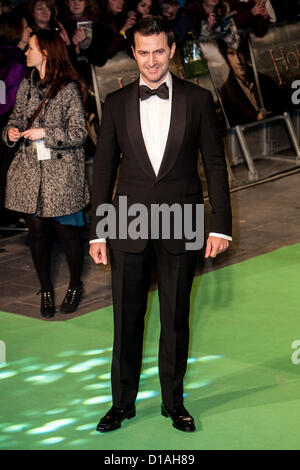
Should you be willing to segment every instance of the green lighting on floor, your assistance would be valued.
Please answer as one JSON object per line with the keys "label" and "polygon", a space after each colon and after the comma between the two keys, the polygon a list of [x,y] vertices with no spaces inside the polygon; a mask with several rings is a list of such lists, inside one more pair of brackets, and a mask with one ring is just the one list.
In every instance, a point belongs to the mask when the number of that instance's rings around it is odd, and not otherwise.
{"label": "green lighting on floor", "polygon": [[67,411],[67,408],[61,408],[63,409],[58,409],[50,410],[45,413],[47,415],[51,415],[63,413]]}
{"label": "green lighting on floor", "polygon": [[102,395],[104,396],[100,396],[88,399],[83,402],[84,405],[92,405],[97,404],[106,403],[111,401],[111,395]]}
{"label": "green lighting on floor", "polygon": [[110,361],[107,359],[97,358],[99,359],[91,359],[87,361],[80,363],[66,369],[66,372],[71,373],[78,373],[87,371],[94,367],[98,367],[106,364]]}
{"label": "green lighting on floor", "polygon": [[111,384],[110,382],[105,382],[103,383],[91,384],[84,387],[84,390],[92,390],[103,389],[110,388]]}
{"label": "green lighting on floor", "polygon": [[12,425],[7,427],[3,429],[2,428],[2,432],[17,432],[22,431],[29,427],[29,425],[27,424],[18,424],[16,425]]}
{"label": "green lighting on floor", "polygon": [[65,363],[58,364],[54,364],[46,367],[42,369],[43,371],[48,372],[49,372],[61,369],[65,367],[69,364],[69,362],[65,362]]}
{"label": "green lighting on floor", "polygon": [[159,375],[158,374],[158,367],[156,366],[151,368],[145,369],[142,371],[142,375],[145,376],[150,377]]}
{"label": "green lighting on floor", "polygon": [[75,428],[78,431],[84,431],[88,430],[95,429],[95,423],[93,423],[95,422],[79,426]]}
{"label": "green lighting on floor", "polygon": [[54,438],[50,438],[40,441],[40,444],[45,445],[51,445],[60,443],[64,441],[66,439],[62,437],[52,437]]}
{"label": "green lighting on floor", "polygon": [[207,355],[209,356],[205,356],[198,358],[198,362],[206,362],[213,361],[219,359],[221,359],[225,356],[221,355]]}
{"label": "green lighting on floor", "polygon": [[157,396],[160,394],[156,391],[141,391],[143,392],[139,392],[137,396],[137,401],[139,401],[152,398]]}
{"label": "green lighting on floor", "polygon": [[0,372],[0,380],[6,379],[14,376],[17,375],[17,372],[13,371],[6,371],[4,372]]}
{"label": "green lighting on floor", "polygon": [[50,374],[38,375],[30,377],[24,379],[25,382],[31,382],[35,384],[36,385],[44,385],[52,383],[57,381],[61,379],[61,378],[65,375],[61,373],[59,374]]}
{"label": "green lighting on floor", "polygon": [[95,349],[93,350],[85,351],[80,355],[84,356],[88,356],[101,354],[107,350],[104,349]]}
{"label": "green lighting on floor", "polygon": [[44,425],[40,427],[31,429],[32,430],[27,431],[27,434],[41,434],[46,433],[53,432],[62,427],[67,426],[74,423],[77,419],[60,419],[62,420],[57,420],[47,423]]}
{"label": "green lighting on floor", "polygon": [[189,383],[184,386],[185,389],[198,389],[206,386],[211,384],[213,382],[210,380],[200,380],[198,381]]}
{"label": "green lighting on floor", "polygon": [[300,367],[291,363],[292,343],[299,338],[299,275],[300,243],[239,264],[220,269],[196,279],[192,296],[191,337],[189,365],[185,379],[185,405],[195,418],[197,432],[187,435],[173,428],[171,421],[163,418],[160,413],[161,395],[157,364],[159,332],[158,292],[151,292],[150,296],[141,380],[137,401],[136,418],[122,423],[122,429],[108,435],[102,435],[95,430],[99,419],[105,415],[112,403],[110,378],[111,358],[111,346],[113,339],[113,324],[112,307],[60,322],[45,322],[32,318],[1,312],[1,339],[7,344],[7,363],[0,366],[0,449],[22,450],[47,449],[78,450],[145,449],[299,449],[299,434],[300,408],[299,403]]}

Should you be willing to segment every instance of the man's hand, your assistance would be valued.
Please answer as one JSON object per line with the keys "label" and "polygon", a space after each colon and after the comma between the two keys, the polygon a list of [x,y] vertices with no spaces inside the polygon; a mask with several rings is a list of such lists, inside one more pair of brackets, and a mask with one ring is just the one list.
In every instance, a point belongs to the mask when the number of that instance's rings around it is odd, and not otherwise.
{"label": "man's hand", "polygon": [[21,136],[25,138],[33,141],[43,139],[45,138],[45,129],[41,128],[31,128],[21,133]]}
{"label": "man's hand", "polygon": [[104,263],[102,264],[106,265],[107,263],[107,250],[106,243],[104,242],[93,242],[95,243],[90,243],[90,248],[89,253],[90,255],[93,259],[96,264]]}
{"label": "man's hand", "polygon": [[214,258],[220,253],[226,251],[229,246],[229,241],[223,238],[211,236],[209,236],[207,240],[205,255],[205,258],[211,257]]}

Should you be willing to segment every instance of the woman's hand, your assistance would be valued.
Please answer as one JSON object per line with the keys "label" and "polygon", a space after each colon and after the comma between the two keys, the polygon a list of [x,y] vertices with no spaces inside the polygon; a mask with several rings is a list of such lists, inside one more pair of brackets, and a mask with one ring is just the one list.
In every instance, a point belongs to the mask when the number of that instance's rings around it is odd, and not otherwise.
{"label": "woman's hand", "polygon": [[251,11],[254,17],[255,16],[259,15],[264,16],[268,13],[265,6],[265,3],[261,2],[259,2],[255,4],[255,5],[251,10]]}
{"label": "woman's hand", "polygon": [[59,34],[64,41],[67,46],[68,46],[72,43],[71,42],[67,33],[61,22],[58,22],[59,28],[60,26],[60,30]]}
{"label": "woman's hand", "polygon": [[210,30],[215,23],[216,21],[215,13],[210,13],[207,18],[207,23]]}
{"label": "woman's hand", "polygon": [[8,133],[8,137],[11,142],[16,142],[21,138],[22,134],[19,130],[18,128],[12,128],[14,127],[10,128],[9,127]]}
{"label": "woman's hand", "polygon": [[75,32],[73,36],[73,42],[75,46],[77,46],[83,41],[87,38],[86,34],[83,28],[81,27],[79,27]]}
{"label": "woman's hand", "polygon": [[33,141],[45,138],[45,129],[41,128],[31,128],[21,133],[21,136],[32,141]]}
{"label": "woman's hand", "polygon": [[134,13],[128,17],[125,23],[121,29],[121,30],[125,32],[133,26],[136,22],[136,13]]}

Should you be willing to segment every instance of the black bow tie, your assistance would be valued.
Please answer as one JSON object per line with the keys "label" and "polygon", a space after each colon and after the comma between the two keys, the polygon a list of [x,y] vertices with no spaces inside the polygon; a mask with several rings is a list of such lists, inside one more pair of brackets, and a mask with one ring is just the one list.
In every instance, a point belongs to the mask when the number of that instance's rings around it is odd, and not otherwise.
{"label": "black bow tie", "polygon": [[153,89],[149,88],[148,86],[144,85],[139,86],[139,96],[142,101],[147,99],[154,95],[156,95],[162,99],[169,99],[169,89],[165,82],[158,87],[159,88]]}

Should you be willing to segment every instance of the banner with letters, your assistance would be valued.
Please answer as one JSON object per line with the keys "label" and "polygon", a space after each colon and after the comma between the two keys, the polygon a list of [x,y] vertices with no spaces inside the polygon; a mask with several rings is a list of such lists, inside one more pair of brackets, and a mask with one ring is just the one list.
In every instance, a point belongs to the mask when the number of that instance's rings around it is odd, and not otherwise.
{"label": "banner with letters", "polygon": [[300,79],[300,23],[288,24],[271,28],[266,36],[261,38],[255,37],[251,32],[250,37],[255,59],[256,66],[259,73],[262,73],[272,78],[285,96],[287,100],[285,104],[286,110],[290,110],[300,106],[296,102],[295,97],[297,93],[295,91],[296,86],[295,82]]}

